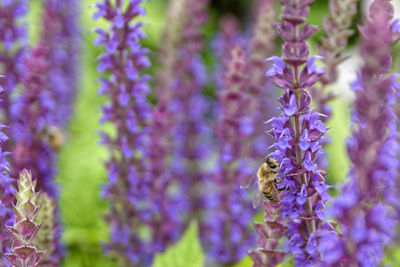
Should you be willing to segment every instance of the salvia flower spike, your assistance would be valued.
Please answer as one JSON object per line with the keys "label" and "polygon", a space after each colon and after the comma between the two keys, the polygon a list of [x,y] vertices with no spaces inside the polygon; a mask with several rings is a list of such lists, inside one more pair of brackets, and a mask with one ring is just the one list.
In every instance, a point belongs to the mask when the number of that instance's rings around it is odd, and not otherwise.
{"label": "salvia flower spike", "polygon": [[[158,233],[153,230],[152,220],[158,211],[154,207],[152,197],[155,184],[149,169],[149,160],[150,148],[149,137],[150,131],[149,126],[152,119],[151,106],[147,99],[150,89],[148,82],[150,77],[142,73],[152,64],[147,55],[149,51],[141,46],[140,42],[145,36],[141,27],[143,22],[135,22],[136,18],[145,15],[145,11],[142,6],[140,0],[132,1],[113,1],[106,0],[97,2],[94,20],[101,17],[107,21],[110,26],[108,30],[97,28],[96,45],[102,45],[106,50],[98,59],[98,72],[106,72],[101,79],[102,86],[98,93],[107,96],[109,100],[103,108],[103,114],[101,122],[110,122],[115,128],[116,132],[115,137],[102,132],[102,143],[106,144],[109,149],[111,156],[107,163],[109,179],[102,192],[103,196],[109,200],[110,210],[106,219],[110,226],[111,240],[105,247],[107,253],[115,258],[124,266],[147,266],[151,264],[154,254],[163,250],[164,239],[157,237]],[[142,236],[140,231],[147,231],[149,236]]]}
{"label": "salvia flower spike", "polygon": [[10,264],[15,267],[29,267],[38,266],[41,258],[44,252],[37,249],[35,245],[36,237],[41,225],[37,220],[37,217],[40,207],[38,202],[39,198],[39,193],[35,191],[36,189],[36,180],[32,180],[32,173],[25,169],[20,174],[18,182],[18,192],[16,192],[16,203],[13,207],[14,215],[15,217],[13,226],[6,227],[13,241],[12,242],[10,252],[6,256]]}
{"label": "salvia flower spike", "polygon": [[357,13],[357,5],[359,0],[329,0],[330,11],[330,15],[324,19],[324,25],[325,36],[320,39],[321,43],[318,48],[319,54],[325,58],[324,62],[325,72],[320,81],[321,83],[321,87],[312,88],[311,93],[317,110],[327,116],[321,119],[325,122],[330,116],[331,110],[328,104],[336,96],[331,92],[329,92],[327,87],[338,79],[338,65],[347,59],[342,53],[345,49],[347,47],[348,39],[353,35],[354,31],[350,29],[353,19]]}
{"label": "salvia flower spike", "polygon": [[11,175],[16,178],[19,172],[28,167],[35,177],[37,177],[37,183],[38,189],[42,190],[54,197],[57,196],[57,186],[53,179],[56,172],[55,163],[57,155],[43,135],[45,129],[50,123],[49,119],[51,110],[49,107],[49,94],[52,94],[47,90],[49,63],[47,59],[49,49],[39,43],[36,47],[31,49],[30,53],[25,59],[25,71],[23,81],[24,87],[22,93],[18,96],[13,104],[13,117],[18,118],[11,127],[12,133],[16,141],[15,145],[12,152],[12,163],[13,163]]}
{"label": "salvia flower spike", "polygon": [[42,223],[42,225],[36,237],[35,244],[38,249],[45,252],[41,259],[40,266],[53,267],[59,266],[60,260],[58,253],[54,253],[57,247],[59,239],[55,238],[57,226],[55,219],[55,215],[56,209],[54,201],[47,193],[41,191],[39,195],[38,201],[40,208],[36,221]]}
{"label": "salvia flower spike", "polygon": [[[320,114],[313,111],[310,106],[311,100],[309,90],[320,78],[324,73],[323,69],[316,64],[316,60],[323,58],[316,56],[309,57],[309,47],[306,41],[317,29],[305,23],[309,10],[309,6],[313,1],[280,0],[283,5],[282,22],[275,24],[276,31],[284,41],[282,48],[282,58],[275,56],[268,59],[273,62],[272,67],[267,71],[267,75],[273,82],[284,90],[284,94],[278,99],[280,104],[281,116],[272,118],[268,123],[273,127],[269,133],[276,140],[273,146],[276,150],[270,155],[280,163],[279,173],[282,180],[278,188],[284,189],[278,206],[282,209],[279,217],[286,220],[287,229],[286,234],[287,240],[285,248],[288,253],[294,255],[295,266],[309,266],[318,264],[320,260],[318,249],[318,234],[324,228],[330,226],[324,223],[324,211],[325,203],[330,197],[327,192],[328,188],[325,183],[325,172],[319,169],[316,160],[316,156],[321,151],[320,141],[327,129],[320,119]],[[261,255],[270,253],[270,249],[260,247],[258,251]],[[270,222],[266,222],[268,227]]]}
{"label": "salvia flower spike", "polygon": [[384,248],[393,237],[395,228],[393,209],[388,203],[398,210],[398,193],[394,189],[397,182],[393,177],[398,177],[399,162],[397,158],[398,152],[396,122],[391,105],[396,101],[395,90],[398,90],[398,86],[395,82],[396,75],[389,75],[392,61],[390,48],[394,40],[392,31],[398,22],[391,23],[394,11],[391,1],[385,0],[375,0],[370,7],[370,16],[363,26],[359,27],[362,37],[361,53],[364,63],[352,87],[356,95],[352,116],[352,120],[356,125],[352,135],[348,141],[348,154],[353,165],[350,172],[350,181],[343,186],[341,194],[334,202],[331,215],[336,218],[341,227],[340,235],[333,232],[326,232],[323,237],[320,252],[322,253],[325,266],[337,266],[341,264],[348,266],[379,266],[383,257]]}
{"label": "salvia flower spike", "polygon": [[259,144],[271,145],[271,139],[264,134],[265,128],[264,122],[266,117],[271,117],[277,114],[276,109],[271,108],[274,104],[273,102],[277,95],[277,89],[265,76],[265,72],[267,68],[264,59],[273,55],[276,45],[276,34],[273,28],[274,22],[277,16],[275,0],[258,0],[256,6],[257,8],[255,24],[252,30],[252,37],[249,41],[248,74],[248,91],[250,96],[249,107],[249,113],[252,114],[251,129],[253,133],[252,151],[257,159],[265,154],[265,148]]}
{"label": "salvia flower spike", "polygon": [[[200,53],[204,47],[204,38],[202,29],[208,18],[207,9],[210,0],[185,0],[185,6],[187,14],[187,19],[182,32],[182,45],[178,54],[180,66],[175,75],[175,81],[178,85],[174,94],[176,101],[173,106],[180,115],[173,130],[176,138],[175,145],[177,152],[174,161],[174,172],[180,177],[182,177],[182,185],[188,196],[189,209],[195,218],[199,218],[204,209],[206,200],[203,193],[204,189],[202,183],[205,179],[205,173],[201,167],[202,162],[210,153],[211,149],[209,143],[211,132],[207,124],[204,116],[207,108],[207,104],[202,92],[206,83],[207,73]],[[183,170],[181,166],[185,166]]]}
{"label": "salvia flower spike", "polygon": [[210,258],[224,264],[234,264],[240,260],[255,241],[255,235],[249,226],[255,210],[245,208],[250,205],[251,199],[246,192],[240,189],[237,185],[243,177],[250,175],[245,167],[246,163],[244,159],[248,158],[250,153],[248,147],[250,133],[244,129],[248,110],[246,109],[249,99],[246,93],[247,78],[246,61],[246,54],[241,46],[236,46],[231,49],[230,60],[226,62],[225,85],[224,90],[220,92],[219,101],[221,109],[216,127],[216,132],[220,141],[218,165],[213,178],[215,204],[208,209],[201,230],[203,232],[202,241]]}
{"label": "salvia flower spike", "polygon": [[50,66],[48,72],[48,81],[46,84],[49,90],[53,92],[51,96],[52,103],[50,103],[51,109],[51,124],[63,128],[66,126],[72,113],[72,106],[77,91],[79,74],[79,59],[80,45],[79,18],[80,0],[45,0],[43,6],[43,28],[41,36],[41,42],[50,50],[46,57]]}
{"label": "salvia flower spike", "polygon": [[[5,126],[0,124],[0,266],[4,265],[5,258],[3,255],[9,247],[10,241],[9,235],[6,230],[6,225],[12,225],[13,217],[12,209],[11,208],[11,204],[14,199],[14,193],[15,189],[13,184],[13,180],[9,175],[9,171],[10,165],[6,157],[9,153],[4,150],[4,144],[8,139],[7,135],[3,131]],[[0,94],[4,91],[0,86]]]}
{"label": "salvia flower spike", "polygon": [[6,125],[10,125],[13,120],[11,112],[12,104],[13,104],[12,95],[17,86],[21,84],[24,68],[23,59],[26,51],[27,39],[27,32],[26,25],[24,20],[28,11],[28,0],[16,0],[14,1],[1,1],[0,6],[0,36],[2,44],[3,44],[0,50],[0,64],[4,71],[3,76],[0,80],[0,84],[4,89],[1,105],[2,109],[3,121]]}

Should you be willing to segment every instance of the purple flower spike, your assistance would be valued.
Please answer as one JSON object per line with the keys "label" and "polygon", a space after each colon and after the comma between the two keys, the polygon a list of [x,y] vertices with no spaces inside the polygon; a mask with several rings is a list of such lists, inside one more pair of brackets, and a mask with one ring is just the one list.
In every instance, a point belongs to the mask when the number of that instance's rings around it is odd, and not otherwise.
{"label": "purple flower spike", "polygon": [[3,1],[0,4],[0,36],[2,44],[4,44],[0,50],[0,64],[4,72],[4,77],[0,78],[0,86],[5,90],[2,94],[2,101],[0,104],[2,109],[3,123],[10,126],[13,121],[11,112],[12,104],[12,95],[17,86],[21,84],[24,67],[23,61],[27,40],[27,32],[24,19],[25,19],[28,9],[28,0],[16,0],[14,1]]}
{"label": "purple flower spike", "polygon": [[[282,0],[283,6],[282,22],[276,25],[277,32],[285,41],[282,47],[282,58],[272,57],[274,64],[267,74],[272,81],[284,90],[284,94],[278,99],[281,105],[281,116],[270,120],[272,128],[268,133],[274,137],[276,151],[270,154],[280,163],[279,174],[281,181],[279,188],[284,190],[280,195],[280,202],[273,206],[264,205],[266,209],[265,232],[279,230],[278,235],[273,235],[260,233],[259,248],[255,251],[249,252],[256,266],[274,266],[280,262],[285,254],[294,254],[295,266],[312,266],[321,264],[321,259],[319,253],[319,235],[327,225],[322,219],[325,205],[325,201],[329,199],[324,177],[326,173],[318,168],[317,156],[321,151],[320,141],[326,131],[326,127],[320,120],[320,114],[313,111],[310,106],[311,100],[309,89],[323,76],[324,70],[315,64],[315,59],[322,59],[318,56],[309,57],[309,48],[306,40],[317,29],[305,23],[311,1]],[[271,222],[267,215],[272,209],[276,215],[275,224]],[[279,246],[279,240],[285,235],[287,240],[283,248]],[[271,238],[275,245],[271,247]]]}
{"label": "purple flower spike", "polygon": [[[22,169],[27,168],[31,170],[33,175],[38,178],[37,183],[38,189],[42,190],[49,194],[52,198],[57,199],[58,195],[57,185],[54,180],[56,169],[56,153],[62,144],[63,135],[59,127],[54,126],[52,110],[54,109],[54,101],[52,88],[48,88],[50,63],[48,59],[50,54],[48,47],[40,44],[34,48],[24,61],[26,72],[23,78],[24,89],[20,95],[13,104],[12,115],[15,121],[11,128],[16,142],[12,154],[12,167],[11,174],[14,178]],[[64,252],[60,240],[62,230],[60,222],[60,216],[57,209],[56,221],[57,225],[55,238],[53,241],[58,244],[52,256],[55,262],[60,262]]]}
{"label": "purple flower spike", "polygon": [[[395,86],[393,76],[389,75],[391,58],[390,53],[391,43],[393,33],[390,25],[393,15],[393,7],[391,2],[387,0],[375,0],[370,7],[370,17],[362,28],[363,38],[361,49],[361,54],[364,60],[364,64],[353,86],[356,94],[356,98],[353,111],[354,121],[357,127],[348,143],[348,153],[353,165],[350,175],[350,181],[343,186],[342,193],[335,201],[331,212],[340,224],[342,232],[338,235],[327,232],[323,234],[321,243],[325,244],[320,248],[325,266],[336,266],[340,265],[353,266],[379,266],[382,260],[384,249],[394,235],[395,223],[394,219],[398,219],[399,213],[399,192],[394,186],[397,182],[394,178],[398,176],[399,162],[397,158],[398,153],[396,121],[391,105],[396,98],[394,90]],[[398,213],[393,215],[393,207]]]}
{"label": "purple flower spike", "polygon": [[50,106],[51,108],[51,117],[49,118],[51,125],[55,125],[61,128],[66,128],[72,113],[72,107],[77,91],[80,69],[79,71],[80,42],[79,19],[80,1],[74,0],[44,0],[43,28],[41,42],[48,49],[47,60],[49,65],[48,74],[47,90],[52,92],[51,98],[53,102]]}
{"label": "purple flower spike", "polygon": [[[6,266],[4,254],[6,251],[6,249],[10,247],[10,239],[8,234],[6,230],[6,226],[11,226],[13,219],[13,213],[11,207],[12,202],[14,199],[14,191],[13,180],[9,175],[9,171],[10,165],[6,158],[9,153],[4,151],[4,144],[7,140],[7,136],[4,134],[3,130],[6,126],[0,125],[0,247],[2,248],[0,251],[0,266]],[[0,91],[2,91],[1,87]]]}
{"label": "purple flower spike", "polygon": [[6,254],[7,259],[13,267],[26,266],[38,266],[39,263],[44,253],[37,248],[35,244],[37,234],[41,226],[37,219],[40,208],[38,201],[39,193],[35,191],[36,189],[36,181],[32,179],[32,174],[25,169],[21,172],[18,184],[18,191],[16,194],[17,201],[13,208],[15,218],[13,227],[8,225],[7,230],[13,241],[11,245],[10,252]]}
{"label": "purple flower spike", "polygon": [[271,145],[270,139],[264,134],[265,130],[263,123],[266,117],[271,117],[277,113],[277,109],[271,109],[274,100],[277,96],[278,91],[265,75],[266,69],[264,59],[272,56],[275,50],[276,39],[276,35],[273,29],[273,23],[277,16],[277,9],[275,0],[258,0],[254,2],[254,13],[255,20],[252,32],[252,36],[249,41],[248,64],[248,90],[250,94],[249,105],[249,111],[252,115],[251,118],[252,123],[253,137],[251,143],[253,154],[253,158],[257,159],[264,156],[265,152],[264,148],[258,144],[264,144]]}
{"label": "purple flower spike", "polygon": [[56,207],[53,199],[46,193],[42,191],[40,192],[38,202],[40,206],[40,209],[36,220],[42,224],[40,230],[37,235],[35,244],[39,250],[45,252],[41,260],[40,265],[46,267],[54,267],[59,266],[60,262],[60,256],[57,250],[59,245],[58,243],[60,237],[57,237],[59,227],[57,218]]}
{"label": "purple flower spike", "polygon": [[218,166],[213,178],[213,183],[215,203],[208,209],[207,213],[204,217],[201,230],[202,234],[201,238],[210,259],[225,264],[233,264],[241,260],[255,240],[255,236],[252,232],[249,226],[255,211],[246,208],[251,204],[251,199],[246,198],[246,192],[240,189],[237,185],[243,177],[250,175],[243,166],[247,163],[241,160],[249,157],[248,144],[250,135],[244,134],[241,130],[241,121],[248,116],[248,97],[245,92],[247,84],[246,54],[241,46],[235,46],[231,51],[231,56],[230,60],[226,62],[225,85],[226,86],[219,96],[219,101],[221,108],[219,116],[219,120],[216,126],[216,132],[220,141]]}
{"label": "purple flower spike", "polygon": [[[213,78],[216,83],[218,88],[224,88],[224,83],[223,78],[224,74],[224,63],[229,60],[230,54],[230,50],[233,46],[238,45],[242,45],[246,42],[240,31],[239,26],[239,22],[234,16],[230,15],[225,15],[221,20],[219,24],[219,28],[220,32],[216,34],[214,38],[211,43],[212,48],[216,59],[216,63],[214,67],[213,74],[214,72]],[[212,108],[217,108],[216,106]]]}
{"label": "purple flower spike", "polygon": [[333,93],[328,91],[327,87],[336,81],[338,77],[337,66],[347,59],[342,54],[343,50],[347,47],[348,39],[353,35],[354,31],[350,29],[353,19],[357,13],[357,5],[360,0],[329,0],[330,11],[330,15],[324,19],[323,27],[325,34],[325,36],[321,38],[319,47],[318,48],[319,54],[325,58],[324,63],[325,72],[321,78],[321,86],[313,88],[310,91],[313,97],[313,101],[315,104],[318,111],[326,115],[328,117],[320,118],[325,122],[328,120],[331,113],[331,109],[328,104],[335,97]]}
{"label": "purple flower spike", "polygon": [[207,73],[200,53],[204,46],[204,38],[202,29],[208,18],[207,11],[209,0],[188,0],[184,2],[185,4],[185,15],[187,18],[182,29],[179,42],[180,46],[177,47],[174,67],[172,75],[169,79],[171,83],[171,87],[161,89],[172,95],[171,108],[175,114],[173,120],[174,124],[172,128],[172,139],[174,150],[172,171],[176,177],[179,177],[189,205],[189,210],[195,218],[199,218],[204,210],[207,200],[205,197],[205,189],[203,185],[206,173],[202,167],[203,163],[210,155],[212,148],[210,142],[212,133],[206,122],[205,114],[209,107],[203,95],[203,89],[207,80]]}
{"label": "purple flower spike", "polygon": [[[178,239],[183,227],[181,212],[183,208],[182,195],[177,186],[168,163],[167,157],[171,150],[168,141],[168,132],[171,126],[169,119],[170,112],[169,107],[165,105],[164,99],[159,100],[154,111],[146,98],[150,91],[149,83],[150,77],[142,73],[151,65],[148,57],[149,49],[142,48],[140,42],[145,35],[141,27],[143,23],[135,21],[141,15],[146,14],[139,0],[127,2],[106,0],[97,4],[98,12],[96,17],[102,16],[110,25],[109,30],[97,29],[98,37],[95,44],[102,45],[105,51],[99,58],[99,69],[106,75],[101,80],[102,86],[98,92],[105,95],[110,99],[103,108],[103,115],[102,122],[108,122],[113,124],[116,130],[116,135],[110,135],[102,132],[102,143],[107,145],[111,155],[107,163],[109,181],[104,187],[102,195],[109,200],[110,210],[106,218],[111,229],[111,240],[105,247],[106,252],[124,266],[150,266],[153,259],[154,254],[163,252],[167,246]],[[177,190],[178,194],[173,192]],[[147,233],[146,237],[143,232]]]}
{"label": "purple flower spike", "polygon": [[32,50],[30,54],[26,59],[25,64],[26,71],[23,81],[24,89],[13,105],[13,117],[17,118],[16,122],[12,125],[13,135],[16,141],[12,156],[13,168],[10,175],[17,177],[18,173],[25,168],[29,168],[34,176],[38,177],[37,184],[38,188],[46,192],[53,197],[57,197],[57,188],[53,179],[55,174],[55,150],[52,146],[47,137],[47,133],[51,129],[50,112],[53,100],[48,96],[52,94],[46,90],[47,86],[49,65],[47,58],[49,50],[40,44]]}

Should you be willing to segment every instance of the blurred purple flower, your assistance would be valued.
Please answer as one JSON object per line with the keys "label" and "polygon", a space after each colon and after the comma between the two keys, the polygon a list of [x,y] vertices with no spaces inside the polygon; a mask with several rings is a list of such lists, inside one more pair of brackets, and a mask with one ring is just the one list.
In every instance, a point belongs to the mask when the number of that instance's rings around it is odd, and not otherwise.
{"label": "blurred purple flower", "polygon": [[336,266],[340,264],[366,266],[379,266],[383,257],[384,249],[393,236],[395,228],[394,216],[390,204],[398,210],[398,200],[399,192],[396,192],[394,177],[398,176],[399,163],[397,158],[398,150],[396,143],[397,133],[395,117],[391,105],[395,99],[395,92],[394,75],[387,77],[391,67],[390,47],[393,40],[393,34],[390,22],[393,17],[393,6],[389,0],[375,0],[370,7],[370,17],[360,29],[363,39],[361,50],[361,54],[364,60],[364,64],[353,87],[357,96],[353,111],[354,121],[359,125],[348,142],[348,153],[353,165],[350,174],[351,180],[343,186],[342,193],[333,204],[332,214],[340,224],[342,232],[338,235],[327,232],[322,239],[321,253],[322,253],[325,266]]}
{"label": "blurred purple flower", "polygon": [[41,36],[41,41],[49,50],[47,58],[49,64],[48,75],[48,81],[46,85],[52,93],[53,102],[51,105],[51,124],[62,128],[66,127],[72,115],[72,107],[77,91],[79,75],[80,32],[79,27],[79,19],[80,1],[74,0],[44,0],[43,28]]}
{"label": "blurred purple flower", "polygon": [[[13,180],[9,175],[9,171],[10,165],[6,158],[9,153],[4,150],[4,143],[7,141],[8,137],[4,134],[3,130],[5,127],[4,125],[0,125],[0,249],[0,266],[6,266],[4,254],[10,246],[10,240],[9,236],[6,231],[6,226],[11,226],[13,219],[13,213],[11,207],[12,202],[14,198],[14,191]],[[1,92],[3,90],[0,86]]]}
{"label": "blurred purple flower", "polygon": [[202,91],[207,81],[207,76],[205,67],[200,53],[204,46],[204,38],[202,32],[202,28],[207,21],[207,9],[209,0],[188,0],[184,2],[185,4],[185,15],[188,18],[182,31],[180,46],[176,52],[176,59],[179,63],[174,70],[173,79],[171,82],[173,96],[173,112],[176,114],[173,120],[172,130],[174,152],[173,159],[173,172],[176,177],[180,177],[182,187],[188,198],[188,208],[194,218],[199,218],[206,204],[206,191],[202,184],[206,173],[203,167],[211,151],[212,146],[210,145],[211,131],[206,122],[205,114],[209,107],[206,101]]}
{"label": "blurred purple flower", "polygon": [[357,14],[357,5],[359,0],[329,0],[330,13],[329,16],[324,19],[323,23],[325,35],[320,39],[321,43],[318,48],[318,51],[321,56],[325,57],[324,64],[325,72],[320,80],[321,84],[321,88],[315,87],[310,90],[317,110],[327,116],[320,119],[325,122],[328,120],[331,113],[331,109],[328,104],[335,97],[333,93],[328,91],[327,87],[338,79],[338,75],[337,66],[348,58],[342,55],[342,53],[347,46],[348,39],[353,35],[354,31],[350,29],[353,19]]}
{"label": "blurred purple flower", "polygon": [[[229,60],[230,56],[230,49],[236,45],[244,45],[245,41],[244,37],[243,37],[239,27],[239,22],[234,16],[230,15],[226,15],[220,20],[219,25],[219,32],[216,34],[211,43],[211,47],[213,51],[216,63],[215,64],[212,77],[216,85],[218,90],[224,88],[224,64]],[[216,105],[215,109],[219,108]]]}
{"label": "blurred purple flower", "polygon": [[[105,53],[99,56],[99,72],[106,72],[107,78],[101,78],[102,86],[98,92],[108,96],[109,100],[103,108],[103,117],[100,121],[112,123],[116,130],[116,134],[112,136],[102,132],[102,142],[108,146],[111,156],[107,163],[109,178],[109,182],[103,187],[103,196],[109,200],[110,210],[106,218],[111,229],[111,240],[105,247],[108,254],[116,259],[124,266],[138,265],[147,267],[151,264],[154,254],[164,251],[167,245],[177,240],[182,230],[182,220],[180,212],[182,203],[180,195],[170,194],[174,187],[170,169],[166,164],[166,158],[170,151],[163,135],[169,126],[166,118],[168,110],[164,110],[161,101],[153,111],[146,97],[150,92],[149,82],[150,77],[142,73],[152,64],[147,56],[148,50],[141,47],[140,42],[145,36],[141,28],[142,22],[133,21],[145,12],[140,1],[131,1],[125,5],[120,2],[113,2],[107,0],[96,3],[97,11],[93,18],[102,17],[110,23],[109,31],[97,29],[98,37],[95,44],[105,47]],[[148,232],[147,236],[142,235],[143,231]]]}
{"label": "blurred purple flower", "polygon": [[28,5],[26,0],[16,0],[14,1],[3,1],[0,4],[0,38],[3,44],[0,50],[0,63],[2,66],[4,77],[0,79],[0,85],[4,88],[1,105],[2,109],[3,123],[10,126],[13,120],[11,116],[11,111],[13,100],[12,95],[14,91],[21,82],[24,68],[23,60],[27,41],[27,35],[25,22],[24,20],[28,10]]}
{"label": "blurred purple flower", "polygon": [[[54,179],[56,172],[56,150],[49,136],[53,121],[52,118],[52,107],[54,103],[54,93],[51,89],[47,87],[49,76],[49,70],[50,66],[48,61],[49,49],[45,46],[39,44],[37,47],[33,48],[25,60],[25,72],[22,80],[24,88],[22,92],[14,102],[12,108],[12,115],[14,122],[11,128],[15,142],[12,155],[12,169],[11,173],[12,177],[16,177],[24,168],[29,168],[37,179],[37,187],[50,195],[54,199],[58,199],[58,189]],[[58,211],[55,217],[56,227],[56,233],[53,242],[58,245],[55,250],[50,256],[52,261],[55,265],[59,264],[64,253],[64,249],[60,240],[62,229],[60,221],[60,215]]]}
{"label": "blurred purple flower", "polygon": [[255,241],[255,237],[249,226],[255,211],[247,209],[252,200],[246,197],[246,193],[237,186],[243,178],[249,175],[241,165],[241,161],[245,158],[250,156],[248,149],[249,136],[242,133],[240,127],[241,120],[247,116],[248,97],[246,93],[247,80],[246,55],[241,46],[236,46],[231,49],[231,57],[229,61],[226,61],[225,88],[220,94],[219,98],[219,102],[221,109],[216,127],[216,132],[219,139],[219,157],[217,170],[214,175],[212,183],[213,190],[212,191],[217,201],[213,206],[208,209],[204,217],[201,229],[201,237],[205,248],[210,259],[217,261],[223,264],[234,264],[243,258],[249,248]]}
{"label": "blurred purple flower", "polygon": [[[282,59],[275,56],[269,59],[274,61],[273,67],[265,74],[277,85],[284,89],[284,94],[278,99],[281,105],[281,117],[275,117],[269,121],[272,127],[268,133],[275,138],[275,143],[273,147],[277,150],[270,155],[281,163],[279,174],[283,179],[280,188],[284,189],[280,201],[274,208],[265,205],[267,213],[276,208],[279,218],[275,227],[281,230],[277,236],[260,235],[259,243],[260,248],[249,253],[256,265],[260,266],[269,259],[272,266],[277,265],[285,253],[294,254],[295,266],[308,266],[320,264],[320,260],[318,251],[319,243],[317,238],[322,229],[329,227],[320,216],[325,202],[329,197],[326,193],[328,188],[325,184],[325,172],[319,169],[315,159],[321,150],[320,141],[327,129],[320,120],[320,114],[313,112],[310,106],[311,100],[309,90],[319,79],[323,74],[323,70],[315,64],[315,60],[321,58],[317,56],[309,57],[309,47],[306,40],[315,32],[315,28],[305,23],[309,12],[308,4],[312,4],[312,0],[300,2],[295,0],[282,0],[283,8],[282,21],[275,26],[280,37],[285,41],[282,47]],[[282,229],[287,229],[286,234],[287,242],[283,249],[278,246],[279,239],[283,236]],[[267,217],[265,231],[273,230]],[[275,238],[276,245],[272,246],[267,243]]]}
{"label": "blurred purple flower", "polygon": [[273,23],[277,16],[275,1],[271,0],[256,0],[254,4],[256,8],[254,25],[252,27],[252,34],[248,42],[249,49],[248,64],[248,92],[250,97],[249,106],[249,114],[252,114],[251,118],[253,125],[253,134],[251,146],[253,153],[253,158],[259,158],[265,154],[265,150],[263,144],[270,147],[271,143],[270,139],[265,134],[265,127],[263,123],[266,117],[273,117],[277,112],[272,102],[277,96],[278,91],[275,86],[271,83],[265,75],[267,67],[264,62],[264,59],[273,55],[275,48],[276,38],[276,34],[273,28]]}
{"label": "blurred purple flower", "polygon": [[53,179],[55,174],[55,153],[50,144],[43,135],[50,123],[50,107],[53,102],[50,92],[46,90],[46,85],[48,81],[48,72],[49,64],[47,58],[48,49],[39,44],[36,48],[33,48],[29,56],[26,57],[25,64],[26,73],[24,73],[23,82],[24,89],[21,94],[15,101],[12,107],[12,115],[15,121],[11,128],[13,136],[16,141],[12,155],[12,169],[11,176],[16,177],[20,171],[25,168],[29,168],[34,176],[38,177],[37,184],[38,188],[46,192],[53,197],[57,197],[57,188]]}

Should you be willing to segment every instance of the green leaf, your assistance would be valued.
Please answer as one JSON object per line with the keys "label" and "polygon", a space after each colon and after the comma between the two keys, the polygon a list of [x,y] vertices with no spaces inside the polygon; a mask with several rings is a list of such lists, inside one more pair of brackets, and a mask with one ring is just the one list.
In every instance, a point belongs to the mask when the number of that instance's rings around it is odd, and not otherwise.
{"label": "green leaf", "polygon": [[198,227],[196,222],[192,222],[180,241],[179,241],[174,245],[170,247],[167,251],[162,254],[156,255],[154,262],[153,267],[204,267],[204,258],[205,258],[198,235]]}
{"label": "green leaf", "polygon": [[234,265],[234,267],[248,267],[252,266],[253,262],[249,256],[246,256],[242,261]]}

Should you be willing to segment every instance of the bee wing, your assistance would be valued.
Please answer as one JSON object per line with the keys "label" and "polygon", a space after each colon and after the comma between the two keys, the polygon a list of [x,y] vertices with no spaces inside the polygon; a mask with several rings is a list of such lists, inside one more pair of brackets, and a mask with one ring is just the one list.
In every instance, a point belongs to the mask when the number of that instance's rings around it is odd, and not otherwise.
{"label": "bee wing", "polygon": [[253,185],[256,180],[257,177],[253,175],[254,176],[250,176],[245,179],[242,183],[240,187],[242,189],[246,189],[250,187],[252,185]]}
{"label": "bee wing", "polygon": [[262,192],[259,190],[258,189],[253,200],[253,208],[256,209],[262,198]]}
{"label": "bee wing", "polygon": [[260,188],[258,188],[253,201],[253,208],[256,209],[262,198],[263,194],[263,192],[259,189],[262,188],[263,190],[266,185],[268,181],[266,180],[265,179],[262,183]]}

